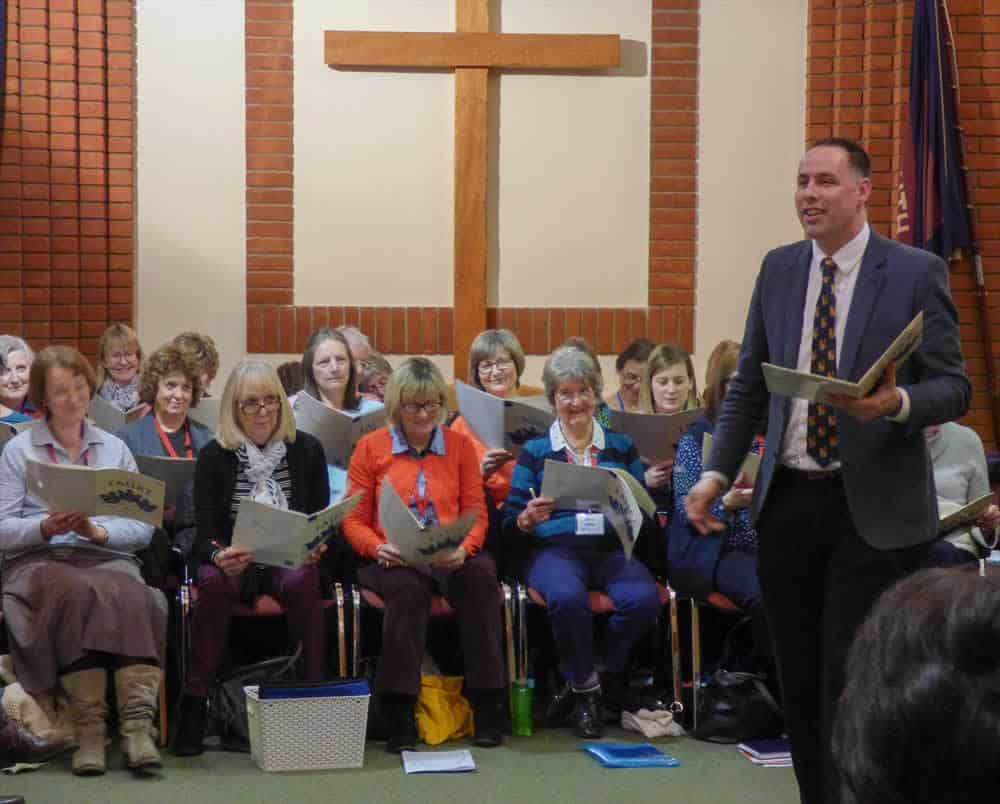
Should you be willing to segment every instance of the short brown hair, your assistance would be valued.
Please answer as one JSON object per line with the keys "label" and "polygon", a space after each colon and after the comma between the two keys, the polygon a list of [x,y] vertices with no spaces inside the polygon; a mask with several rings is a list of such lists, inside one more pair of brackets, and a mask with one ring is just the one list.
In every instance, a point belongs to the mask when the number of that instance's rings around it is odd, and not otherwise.
{"label": "short brown hair", "polygon": [[192,407],[196,406],[202,394],[201,371],[202,365],[193,354],[185,351],[175,342],[159,347],[149,356],[143,366],[140,383],[139,396],[141,401],[154,406],[160,381],[168,375],[179,373],[192,385]]}
{"label": "short brown hair", "polygon": [[468,374],[468,382],[481,390],[485,390],[479,376],[479,364],[483,361],[491,359],[501,350],[508,353],[515,366],[517,378],[516,385],[520,385],[520,379],[525,367],[525,357],[522,346],[514,333],[508,329],[488,329],[478,334],[470,346]]}
{"label": "short brown hair", "polygon": [[736,371],[741,344],[732,340],[723,340],[714,348],[709,357],[706,370],[706,383],[703,397],[703,401],[707,418],[714,422],[721,411],[722,403],[726,393],[729,378]]}
{"label": "short brown hair", "polygon": [[92,397],[98,386],[97,379],[93,368],[87,359],[75,348],[62,345],[48,346],[37,354],[31,366],[29,377],[29,397],[33,405],[39,410],[44,409],[47,377],[47,371],[51,368],[63,368],[72,371],[75,376],[83,376],[86,380]]}
{"label": "short brown hair", "polygon": [[107,376],[104,364],[108,353],[114,345],[120,345],[127,349],[132,349],[136,352],[141,369],[143,354],[137,334],[130,326],[122,323],[115,323],[106,328],[98,343],[96,380],[98,386],[102,386]]}
{"label": "short brown hair", "polygon": [[190,331],[178,334],[172,342],[184,352],[190,354],[200,364],[202,372],[208,375],[209,383],[216,377],[220,363],[219,355],[212,336]]}

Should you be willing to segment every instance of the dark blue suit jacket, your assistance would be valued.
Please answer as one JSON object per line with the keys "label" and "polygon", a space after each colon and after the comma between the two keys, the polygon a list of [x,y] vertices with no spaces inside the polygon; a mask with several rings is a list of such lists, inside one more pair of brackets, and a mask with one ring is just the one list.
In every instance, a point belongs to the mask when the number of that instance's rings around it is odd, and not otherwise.
{"label": "dark blue suit jacket", "polygon": [[[897,384],[907,390],[911,401],[909,420],[900,424],[882,418],[864,425],[846,414],[838,416],[839,446],[847,502],[858,534],[878,549],[896,549],[928,541],[936,537],[938,516],[931,463],[922,434],[922,427],[962,417],[968,408],[971,390],[960,349],[957,313],[950,296],[946,264],[936,255],[889,240],[872,231],[857,277],[838,367],[838,377],[856,382],[920,310],[924,313],[923,345],[897,370]],[[768,393],[761,368],[763,361],[796,369],[802,331],[812,245],[808,240],[772,250],[764,259],[750,303],[737,373],[730,381],[713,442],[713,452],[705,468],[734,478],[754,436],[753,421],[767,409],[766,447],[754,493],[752,512],[755,523],[768,501],[790,411],[790,399]]]}

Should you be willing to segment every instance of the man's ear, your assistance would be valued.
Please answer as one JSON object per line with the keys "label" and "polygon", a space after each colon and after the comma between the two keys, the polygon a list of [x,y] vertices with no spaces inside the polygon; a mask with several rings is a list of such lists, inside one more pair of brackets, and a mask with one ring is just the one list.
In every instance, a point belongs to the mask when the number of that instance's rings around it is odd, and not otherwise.
{"label": "man's ear", "polygon": [[860,180],[858,187],[859,200],[860,206],[866,206],[869,200],[872,190],[872,183],[870,177],[865,177]]}

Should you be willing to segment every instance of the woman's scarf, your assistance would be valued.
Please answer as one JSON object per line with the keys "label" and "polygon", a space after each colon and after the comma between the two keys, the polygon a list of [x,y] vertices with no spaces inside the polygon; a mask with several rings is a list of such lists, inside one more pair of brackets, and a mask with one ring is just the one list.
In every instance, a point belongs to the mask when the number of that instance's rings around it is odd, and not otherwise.
{"label": "woman's scarf", "polygon": [[140,404],[139,393],[140,379],[138,373],[129,384],[121,385],[116,382],[110,376],[106,378],[98,392],[100,396],[124,413],[128,412]]}
{"label": "woman's scarf", "polygon": [[288,501],[278,482],[272,476],[286,454],[286,446],[283,440],[272,441],[262,450],[249,439],[237,451],[237,456],[244,474],[253,485],[249,496],[256,501],[272,505],[284,510],[288,510]]}

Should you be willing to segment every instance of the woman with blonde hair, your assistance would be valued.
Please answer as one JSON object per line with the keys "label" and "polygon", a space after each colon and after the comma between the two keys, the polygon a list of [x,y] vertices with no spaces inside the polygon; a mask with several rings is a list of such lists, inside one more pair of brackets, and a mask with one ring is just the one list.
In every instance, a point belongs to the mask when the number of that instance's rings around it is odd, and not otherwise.
{"label": "woman with blonde hair", "polygon": [[[474,447],[466,437],[442,425],[447,414],[447,388],[439,370],[427,358],[409,358],[392,373],[385,393],[389,425],[360,439],[349,466],[349,494],[362,493],[360,504],[346,517],[342,528],[349,544],[365,562],[358,571],[359,581],[384,599],[383,658],[378,664],[376,685],[389,731],[386,750],[396,753],[414,748],[417,737],[414,714],[433,592],[443,593],[456,612],[465,662],[466,693],[474,710],[475,744],[486,748],[501,743],[506,694],[501,651],[501,623],[496,567],[490,555],[482,550],[487,524],[482,481]],[[478,516],[460,545],[428,568],[408,566],[388,538],[378,515],[382,485],[386,479],[420,522],[446,524],[473,510]]]}
{"label": "woman with blonde hair", "polygon": [[317,438],[296,430],[295,421],[275,369],[264,361],[246,359],[233,368],[221,398],[218,433],[198,454],[195,478],[195,500],[197,535],[194,554],[200,564],[197,570],[198,600],[192,620],[192,644],[175,752],[184,756],[202,753],[207,697],[224,654],[233,604],[242,601],[251,604],[259,593],[273,594],[285,607],[291,639],[301,643],[304,679],[317,682],[327,677],[326,636],[317,563],[324,549],[319,547],[300,569],[255,566],[252,550],[232,545],[233,529],[242,501],[248,498],[280,508],[308,514],[324,509],[330,501],[324,452]]}
{"label": "woman with blonde hair", "polygon": [[97,394],[122,412],[127,413],[142,404],[139,397],[140,383],[139,372],[143,354],[137,335],[130,326],[120,323],[115,323],[106,328],[98,343],[97,384]]}

